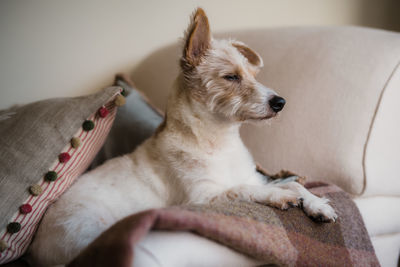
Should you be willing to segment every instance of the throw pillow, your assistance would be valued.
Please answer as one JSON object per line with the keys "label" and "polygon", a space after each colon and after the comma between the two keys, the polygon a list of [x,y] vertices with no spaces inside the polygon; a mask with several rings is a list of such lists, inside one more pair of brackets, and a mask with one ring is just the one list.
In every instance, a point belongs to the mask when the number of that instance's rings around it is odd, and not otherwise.
{"label": "throw pillow", "polygon": [[120,95],[121,87],[109,87],[99,93],[83,97],[50,99],[8,109],[0,112],[0,248],[0,264],[14,260],[25,252],[46,209],[53,201],[59,197],[88,166],[104,142],[115,117],[116,111],[116,106],[124,104],[124,97]]}

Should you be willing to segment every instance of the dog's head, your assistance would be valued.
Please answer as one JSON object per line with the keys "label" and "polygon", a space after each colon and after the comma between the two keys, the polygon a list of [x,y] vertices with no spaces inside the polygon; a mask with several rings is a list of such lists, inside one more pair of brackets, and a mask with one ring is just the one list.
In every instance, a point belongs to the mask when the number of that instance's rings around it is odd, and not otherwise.
{"label": "dog's head", "polygon": [[205,106],[211,112],[230,120],[236,121],[259,120],[271,118],[281,111],[285,103],[284,99],[280,97],[272,90],[259,83],[255,78],[256,74],[263,65],[263,61],[259,55],[243,43],[231,40],[217,40],[212,38],[207,17],[204,11],[199,7],[191,18],[191,22],[185,34],[183,54],[180,62],[181,68],[186,86],[190,91],[190,96]]}

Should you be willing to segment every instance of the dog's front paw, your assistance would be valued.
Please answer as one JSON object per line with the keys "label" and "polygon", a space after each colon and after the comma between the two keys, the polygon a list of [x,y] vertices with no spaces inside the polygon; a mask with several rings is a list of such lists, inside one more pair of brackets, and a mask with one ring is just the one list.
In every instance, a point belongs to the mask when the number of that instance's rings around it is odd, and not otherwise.
{"label": "dog's front paw", "polygon": [[334,209],[328,204],[329,200],[325,198],[321,198],[315,197],[315,198],[303,200],[302,207],[303,205],[303,209],[307,215],[317,222],[335,222],[337,218],[337,215]]}

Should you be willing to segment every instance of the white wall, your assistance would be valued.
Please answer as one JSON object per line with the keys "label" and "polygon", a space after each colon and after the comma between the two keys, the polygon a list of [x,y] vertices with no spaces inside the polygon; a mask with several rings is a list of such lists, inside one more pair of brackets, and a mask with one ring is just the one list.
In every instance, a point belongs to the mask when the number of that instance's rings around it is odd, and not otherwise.
{"label": "white wall", "polygon": [[111,83],[114,73],[122,71],[131,72],[140,61],[156,49],[175,41],[180,37],[188,22],[189,15],[196,6],[202,6],[208,14],[212,29],[216,31],[262,27],[297,25],[365,25],[390,28],[394,20],[388,20],[388,11],[393,10],[394,0],[253,0],[249,1],[239,0],[147,0],[79,1],[43,0],[37,1],[1,0],[0,5],[0,108],[5,108],[12,104],[59,96],[74,96],[92,92]]}

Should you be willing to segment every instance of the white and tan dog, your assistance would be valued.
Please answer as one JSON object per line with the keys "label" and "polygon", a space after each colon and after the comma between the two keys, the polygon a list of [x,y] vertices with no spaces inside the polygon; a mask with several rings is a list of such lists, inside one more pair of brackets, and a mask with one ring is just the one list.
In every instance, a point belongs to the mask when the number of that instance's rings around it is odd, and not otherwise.
{"label": "white and tan dog", "polygon": [[285,100],[258,82],[254,77],[263,65],[262,58],[243,43],[230,40],[216,40],[212,38],[207,17],[202,9],[197,9],[186,33],[181,65],[181,71],[169,100],[165,120],[153,136],[146,141],[131,154],[109,160],[103,165],[84,175],[53,205],[49,209],[43,219],[29,251],[36,264],[43,266],[66,263],[72,260],[75,256],[101,233],[123,217],[142,210],[186,203],[207,203],[235,198],[240,200],[257,202],[283,209],[301,204],[308,215],[323,221],[334,221],[337,216],[327,200],[314,196],[297,182],[275,183],[267,183],[266,179],[256,171],[255,163],[239,137],[239,127],[243,122],[264,120],[274,117],[284,106]]}

